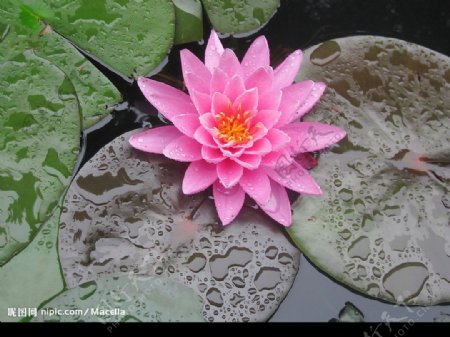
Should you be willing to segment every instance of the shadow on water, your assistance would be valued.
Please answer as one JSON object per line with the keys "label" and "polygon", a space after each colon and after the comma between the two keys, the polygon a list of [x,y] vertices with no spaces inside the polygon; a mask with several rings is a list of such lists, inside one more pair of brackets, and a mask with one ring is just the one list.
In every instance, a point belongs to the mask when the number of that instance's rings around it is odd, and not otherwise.
{"label": "shadow on water", "polygon": [[[232,48],[240,58],[255,37],[262,34],[267,37],[271,51],[271,64],[276,65],[290,52],[298,48],[304,49],[320,42],[334,38],[362,34],[377,35],[398,38],[424,46],[450,56],[450,45],[447,40],[450,33],[450,8],[447,1],[422,1],[418,0],[404,1],[336,0],[282,0],[282,5],[269,23],[258,32],[248,37],[238,38],[229,37],[222,40],[225,47]],[[362,311],[367,321],[388,320],[406,322],[410,319],[417,321],[431,321],[442,312],[450,312],[449,306],[433,306],[421,311],[420,307],[404,307],[392,305],[357,294],[330,279],[312,266],[306,258],[302,258],[300,270],[295,282],[289,294],[271,320],[276,321],[327,321],[336,316],[348,300]],[[151,127],[161,125],[167,122],[148,103],[140,92],[135,82],[129,82],[97,62],[91,61],[115,84],[122,94],[124,102],[118,105],[111,114],[98,124],[84,131],[82,137],[82,149],[78,169],[102,147],[122,133],[141,127]],[[179,88],[183,89],[179,51],[186,47],[203,60],[204,42],[193,43],[173,47],[168,57],[168,62],[154,78]],[[210,24],[205,20],[205,40],[209,34]]]}

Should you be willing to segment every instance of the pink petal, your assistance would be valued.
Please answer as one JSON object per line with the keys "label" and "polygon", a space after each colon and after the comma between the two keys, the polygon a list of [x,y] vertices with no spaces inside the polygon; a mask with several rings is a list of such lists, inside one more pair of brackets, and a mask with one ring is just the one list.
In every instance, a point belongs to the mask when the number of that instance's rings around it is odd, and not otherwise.
{"label": "pink petal", "polygon": [[280,119],[277,124],[277,126],[282,126],[293,120],[292,117],[311,92],[315,82],[308,80],[291,85],[282,89],[282,97],[279,108],[282,114]]}
{"label": "pink petal", "polygon": [[207,80],[193,73],[185,73],[184,75],[185,83],[190,93],[192,89],[195,89],[195,91],[207,94],[211,93],[210,92],[210,84],[209,80]]}
{"label": "pink petal", "polygon": [[253,117],[252,122],[253,123],[262,123],[267,129],[271,129],[277,122],[280,118],[281,112],[277,110],[259,110],[257,114]]}
{"label": "pink petal", "polygon": [[239,185],[237,185],[231,188],[227,188],[218,182],[213,184],[213,194],[216,207],[219,217],[223,225],[227,225],[233,221],[240,211],[243,205],[245,197],[245,193],[244,192]]}
{"label": "pink petal", "polygon": [[275,166],[273,169],[269,168],[265,169],[269,177],[278,183],[294,191],[305,194],[317,195],[321,195],[322,192],[319,186],[305,168],[304,169],[301,165],[294,161],[291,165],[284,167],[279,167]]}
{"label": "pink petal", "polygon": [[163,126],[143,131],[132,135],[129,139],[129,144],[133,147],[139,150],[147,152],[154,153],[162,154],[165,147],[172,141],[182,136],[182,133],[174,126]]}
{"label": "pink petal", "polygon": [[294,80],[299,70],[301,64],[302,58],[302,53],[300,50],[296,50],[287,57],[274,71],[274,80],[273,84],[274,88],[278,88],[281,89],[291,84]]}
{"label": "pink petal", "polygon": [[[209,81],[211,80],[211,73],[206,67],[193,53],[186,49],[180,50],[180,56],[183,75],[187,85],[188,81],[187,82],[186,75],[189,73],[196,74],[200,78],[209,85]],[[188,84],[188,90],[190,88]],[[198,91],[200,89],[195,89]],[[208,90],[209,93],[209,87]]]}
{"label": "pink petal", "polygon": [[250,129],[250,132],[253,138],[254,143],[255,142],[260,139],[267,135],[268,131],[268,130],[262,123],[258,123]]}
{"label": "pink petal", "polygon": [[165,117],[170,120],[175,116],[181,114],[197,114],[196,110],[189,96],[183,92],[163,83],[142,77],[139,77],[138,81],[138,85],[147,100]]}
{"label": "pink petal", "polygon": [[316,166],[318,162],[316,158],[315,158],[311,155],[307,153],[301,153],[294,159],[302,166],[306,169],[310,170]]}
{"label": "pink petal", "polygon": [[214,116],[215,115],[219,114],[222,112],[226,112],[230,109],[231,105],[231,101],[228,98],[228,97],[221,93],[217,92],[215,93],[214,93],[212,97],[211,110]]}
{"label": "pink petal", "polygon": [[279,106],[282,98],[282,91],[280,90],[270,90],[259,96],[258,109],[261,110],[279,110]]}
{"label": "pink petal", "polygon": [[269,66],[270,62],[269,47],[266,38],[263,36],[259,36],[251,45],[248,49],[241,63],[243,72],[246,78],[256,71],[258,68],[262,67]]}
{"label": "pink petal", "polygon": [[201,125],[206,129],[211,132],[216,126],[216,120],[213,115],[212,113],[204,113],[198,117]]}
{"label": "pink petal", "polygon": [[307,152],[316,151],[330,146],[345,137],[346,133],[345,131],[335,126],[314,122],[296,122],[298,123],[289,124],[282,128],[282,131],[286,132],[291,139],[291,154],[295,154]]}
{"label": "pink petal", "polygon": [[288,153],[274,151],[262,157],[262,162],[261,164],[268,167],[284,167],[288,166],[294,161]]}
{"label": "pink petal", "polygon": [[238,97],[234,101],[232,106],[235,111],[240,107],[241,111],[243,112],[256,109],[258,105],[258,89],[254,88],[244,92]]}
{"label": "pink petal", "polygon": [[215,31],[213,30],[210,35],[206,48],[205,53],[205,64],[208,69],[209,69],[212,73],[214,69],[218,67],[221,56],[223,54],[224,50],[224,49]]}
{"label": "pink petal", "polygon": [[310,93],[303,103],[300,105],[296,113],[292,115],[290,121],[289,119],[288,123],[298,118],[300,118],[310,111],[311,109],[316,103],[319,100],[323,93],[326,88],[325,84],[321,82],[316,82],[318,83],[314,83],[314,85]]}
{"label": "pink petal", "polygon": [[290,143],[291,139],[286,133],[278,129],[274,128],[273,128],[269,130],[267,135],[265,139],[267,139],[271,143],[273,151],[277,151],[282,149],[284,148]]}
{"label": "pink petal", "polygon": [[190,89],[190,96],[195,107],[200,115],[211,111],[211,95],[196,91],[195,89]]}
{"label": "pink petal", "polygon": [[261,155],[256,154],[252,154],[244,153],[238,157],[236,157],[230,158],[238,164],[243,167],[251,170],[255,169],[259,167],[261,162]]}
{"label": "pink petal", "polygon": [[263,67],[265,68],[260,68],[247,78],[245,82],[246,89],[250,89],[255,87],[258,88],[258,91],[261,95],[267,91],[272,89],[273,75],[273,69],[270,67]]}
{"label": "pink petal", "polygon": [[202,146],[201,153],[204,160],[210,163],[214,163],[214,164],[222,162],[225,158],[223,155],[222,151],[220,149],[206,146]]}
{"label": "pink petal", "polygon": [[213,73],[212,78],[210,84],[210,93],[213,94],[216,92],[224,92],[226,83],[228,82],[229,78],[227,74],[222,70],[220,68],[216,68]]}
{"label": "pink petal", "polygon": [[195,162],[190,163],[185,173],[182,185],[182,189],[184,194],[194,194],[202,191],[207,188],[216,181],[217,177],[217,173],[216,166],[208,163],[203,160],[193,161]]}
{"label": "pink petal", "polygon": [[286,191],[284,187],[275,182],[271,180],[271,193],[269,198],[266,203],[257,203],[264,212],[276,221],[286,227],[290,226],[292,222],[292,218],[290,202]]}
{"label": "pink petal", "polygon": [[217,145],[214,140],[212,135],[206,130],[205,130],[203,126],[200,126],[195,132],[193,136],[200,144],[210,147],[217,148]]}
{"label": "pink petal", "polygon": [[241,75],[241,66],[238,59],[235,54],[232,50],[227,48],[223,53],[220,59],[219,66],[219,68],[225,72],[229,77],[233,77],[236,73],[237,74]]}
{"label": "pink petal", "polygon": [[200,125],[199,119],[198,115],[190,114],[180,114],[182,115],[173,116],[172,121],[175,126],[179,130],[186,135],[190,137],[192,137],[197,129]]}
{"label": "pink petal", "polygon": [[270,196],[271,189],[270,185],[270,181],[266,173],[260,169],[255,170],[244,170],[243,174],[239,182],[240,185],[245,192],[252,198],[256,201],[263,204],[267,202]]}
{"label": "pink petal", "polygon": [[221,151],[224,156],[231,158],[239,157],[240,156],[244,153],[245,149],[246,148],[238,147],[233,147],[233,145],[229,145],[231,146],[220,146]]}
{"label": "pink petal", "polygon": [[253,146],[245,151],[246,154],[253,154],[264,155],[272,151],[272,146],[269,140],[265,138],[262,138],[254,142]]}
{"label": "pink petal", "polygon": [[237,75],[234,75],[228,82],[225,87],[224,94],[232,102],[245,91],[245,86],[241,76]]}
{"label": "pink petal", "polygon": [[237,184],[242,176],[243,172],[243,168],[239,164],[229,159],[227,159],[217,164],[217,171],[219,179],[222,185],[228,188],[232,187]]}
{"label": "pink petal", "polygon": [[187,136],[182,136],[170,142],[164,149],[163,154],[168,158],[183,162],[189,162],[199,160],[202,158],[201,153],[201,145],[195,140]]}

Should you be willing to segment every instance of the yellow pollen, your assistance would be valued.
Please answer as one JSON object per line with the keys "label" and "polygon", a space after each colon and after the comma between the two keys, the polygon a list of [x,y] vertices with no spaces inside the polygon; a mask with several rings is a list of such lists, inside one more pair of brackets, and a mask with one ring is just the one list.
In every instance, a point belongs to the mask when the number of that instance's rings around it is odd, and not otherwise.
{"label": "yellow pollen", "polygon": [[215,116],[216,120],[216,128],[217,136],[222,142],[226,143],[243,144],[247,142],[253,138],[249,131],[250,127],[250,120],[251,118],[249,110],[241,114],[241,107],[239,106],[236,110],[234,114],[227,115],[223,112]]}

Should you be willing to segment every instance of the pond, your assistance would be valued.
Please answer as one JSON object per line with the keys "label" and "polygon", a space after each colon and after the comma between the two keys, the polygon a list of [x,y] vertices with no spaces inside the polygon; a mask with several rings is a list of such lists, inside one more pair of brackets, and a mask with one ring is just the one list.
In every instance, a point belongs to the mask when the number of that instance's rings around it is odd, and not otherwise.
{"label": "pond", "polygon": [[[155,155],[144,154],[131,149],[126,140],[138,129],[163,127],[172,123],[147,102],[136,82],[123,75],[127,69],[116,72],[82,49],[78,49],[118,90],[123,98],[100,122],[92,118],[82,133],[78,158],[60,158],[63,163],[76,161],[73,177],[70,169],[63,178],[47,152],[45,173],[57,178],[35,196],[21,200],[36,207],[39,193],[58,194],[58,183],[73,179],[62,205],[61,219],[57,213],[39,229],[39,215],[27,214],[36,247],[45,247],[53,252],[36,261],[31,258],[33,251],[23,243],[2,246],[0,278],[3,284],[13,285],[16,277],[33,277],[16,271],[25,268],[40,269],[61,275],[49,284],[60,292],[41,291],[49,296],[33,305],[40,308],[91,308],[129,283],[125,275],[137,274],[131,295],[139,308],[123,320],[178,320],[304,322],[352,321],[409,322],[450,321],[450,213],[449,209],[450,187],[450,80],[449,9],[444,0],[431,3],[417,0],[408,2],[335,0],[305,1],[284,0],[265,26],[248,34],[220,35],[223,46],[232,49],[240,60],[257,36],[265,35],[270,49],[270,65],[277,65],[296,49],[303,49],[303,63],[296,81],[310,80],[327,82],[328,87],[315,109],[302,120],[337,125],[346,131],[347,136],[328,150],[314,152],[308,159],[314,161],[311,172],[323,191],[323,197],[307,196],[287,191],[293,210],[293,226],[287,230],[276,224],[260,210],[257,203],[248,200],[236,221],[223,230],[217,219],[210,189],[189,197],[181,193],[180,184],[186,166]],[[202,61],[211,28],[208,18],[203,21],[203,40],[173,46],[168,56],[147,76],[185,91],[180,52],[186,47]],[[15,195],[32,195],[32,191],[8,186],[6,168],[0,175],[0,202],[8,206]],[[21,293],[20,287],[13,289],[0,286],[0,298],[11,307],[29,306],[26,300],[15,302],[6,292]],[[1,233],[11,232],[13,221],[0,213]],[[92,320],[79,313],[71,316],[55,315],[62,321]],[[59,225],[58,254],[52,241],[55,225]],[[33,186],[35,181],[22,172],[22,186]],[[103,97],[116,96],[98,81]],[[69,94],[60,87],[57,95],[67,104]],[[109,314],[111,320],[123,319],[124,314],[118,310]],[[44,312],[37,320],[57,319]],[[74,124],[66,134],[76,134],[80,128]],[[65,151],[73,153],[77,143],[72,141]],[[33,287],[33,280],[22,281],[21,287]],[[1,320],[14,320],[12,316],[1,313]],[[35,105],[41,99],[36,86]],[[68,117],[62,124],[75,122]]]}

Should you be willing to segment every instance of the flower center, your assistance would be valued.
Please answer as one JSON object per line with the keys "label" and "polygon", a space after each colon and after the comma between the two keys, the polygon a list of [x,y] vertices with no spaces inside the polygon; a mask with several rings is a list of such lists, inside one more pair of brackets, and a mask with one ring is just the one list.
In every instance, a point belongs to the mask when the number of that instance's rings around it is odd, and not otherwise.
{"label": "flower center", "polygon": [[250,124],[251,116],[250,111],[241,112],[241,107],[239,106],[237,110],[232,114],[225,114],[223,111],[215,116],[216,120],[216,130],[217,136],[223,143],[242,144],[246,143],[253,138],[250,132]]}

